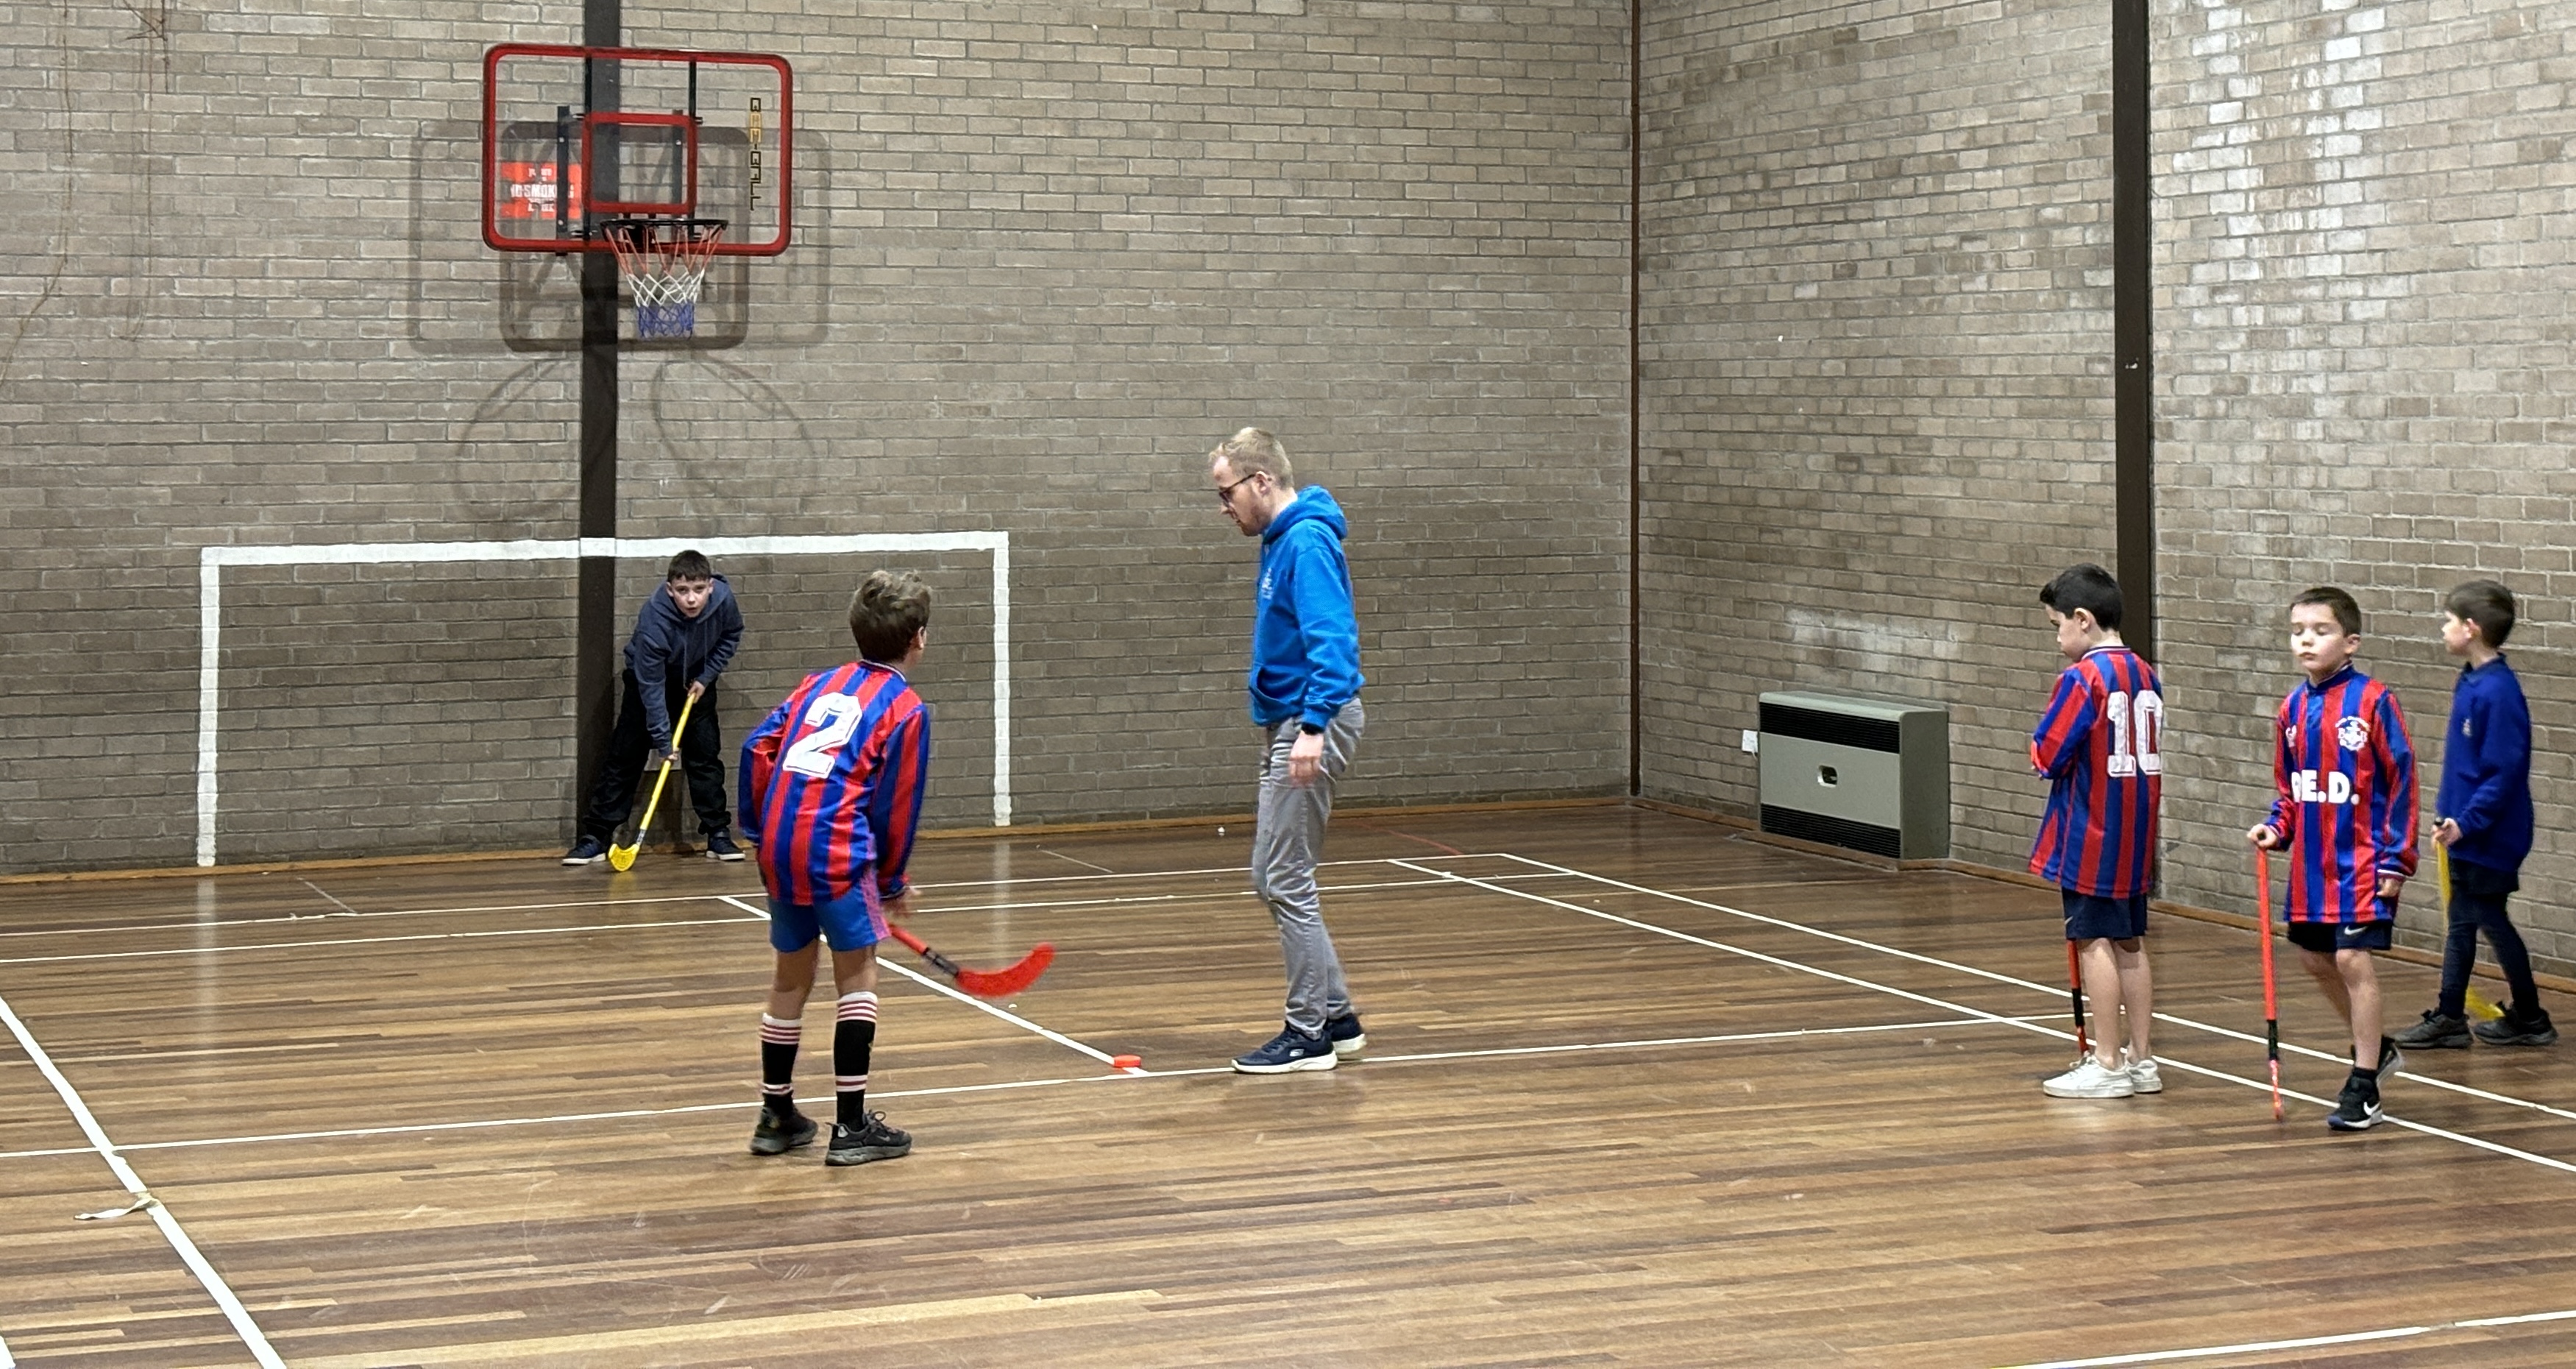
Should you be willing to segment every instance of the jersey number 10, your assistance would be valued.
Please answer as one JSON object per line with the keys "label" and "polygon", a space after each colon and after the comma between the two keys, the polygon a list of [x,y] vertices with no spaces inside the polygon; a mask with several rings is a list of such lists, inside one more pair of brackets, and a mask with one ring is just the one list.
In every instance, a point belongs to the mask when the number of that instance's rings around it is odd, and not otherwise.
{"label": "jersey number 10", "polygon": [[2105,770],[2110,777],[2162,774],[2160,747],[2163,707],[2160,695],[2151,689],[2132,695],[2125,692],[2109,692],[2105,701],[2105,716],[2113,731]]}

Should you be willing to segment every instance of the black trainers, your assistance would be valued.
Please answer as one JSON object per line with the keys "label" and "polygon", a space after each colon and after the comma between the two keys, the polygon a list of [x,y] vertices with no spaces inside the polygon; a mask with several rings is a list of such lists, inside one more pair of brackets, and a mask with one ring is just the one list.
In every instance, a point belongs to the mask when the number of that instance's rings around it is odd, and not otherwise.
{"label": "black trainers", "polygon": [[1360,1058],[1367,1044],[1367,1039],[1357,1014],[1353,1012],[1336,1018],[1328,1018],[1324,1033],[1336,1057],[1343,1060],[1355,1060]]}
{"label": "black trainers", "polygon": [[2382,1121],[2380,1092],[2375,1078],[2356,1069],[2350,1073],[2341,1091],[2336,1109],[2326,1117],[2326,1126],[2338,1131],[2364,1131]]}
{"label": "black trainers", "polygon": [[1237,1072],[1252,1074],[1270,1074],[1294,1072],[1329,1071],[1336,1067],[1338,1056],[1334,1045],[1323,1034],[1309,1035],[1288,1024],[1281,1033],[1257,1049],[1233,1060],[1232,1067]]}
{"label": "black trainers", "polygon": [[2441,1015],[2437,1010],[2426,1010],[2418,1023],[2399,1032],[2392,1038],[2397,1045],[2411,1049],[2466,1049],[2472,1044],[2472,1035],[2467,1021],[2461,1017]]}
{"label": "black trainers", "polygon": [[737,862],[745,860],[745,854],[733,841],[727,831],[718,831],[705,834],[703,855],[707,858],[720,861]]}
{"label": "black trainers", "polygon": [[2404,1057],[2395,1038],[2383,1035],[2379,1043],[2379,1066],[2372,1072],[2375,1079],[2393,1078],[2403,1070]]}
{"label": "black trainers", "polygon": [[562,865],[576,867],[594,864],[604,861],[608,853],[606,844],[597,837],[585,835],[580,838],[562,858]]}
{"label": "black trainers", "polygon": [[852,1166],[879,1160],[899,1158],[909,1153],[912,1140],[909,1134],[885,1123],[882,1112],[865,1113],[865,1125],[857,1130],[836,1122],[825,1158],[827,1166]]}
{"label": "black trainers", "polygon": [[2547,1011],[2535,1008],[2526,1013],[2516,1004],[2496,1020],[2475,1023],[2470,1029],[2478,1040],[2493,1045],[2545,1046],[2556,1043],[2558,1035]]}
{"label": "black trainers", "polygon": [[818,1135],[818,1125],[810,1118],[794,1112],[782,1116],[763,1108],[748,1147],[751,1154],[765,1156],[782,1154],[789,1150],[810,1145]]}

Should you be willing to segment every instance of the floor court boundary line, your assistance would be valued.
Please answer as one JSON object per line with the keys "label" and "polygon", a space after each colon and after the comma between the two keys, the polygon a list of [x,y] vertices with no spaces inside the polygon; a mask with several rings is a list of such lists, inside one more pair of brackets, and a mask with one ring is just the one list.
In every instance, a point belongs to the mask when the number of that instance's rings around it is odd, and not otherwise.
{"label": "floor court boundary line", "polygon": [[104,1161],[120,1185],[149,1216],[183,1264],[194,1275],[263,1369],[284,1369],[284,1363],[243,1304],[162,1202],[158,1201],[108,1137],[87,1104],[4,997],[0,999],[0,1017],[34,1065],[53,1088],[90,1144],[88,1151]]}
{"label": "floor court boundary line", "polygon": [[[438,940],[567,934],[593,930],[629,930],[727,925],[743,919],[717,918],[610,924],[578,924],[539,928],[514,928],[187,947],[0,958],[0,966],[44,964],[134,958],[157,958],[313,947],[356,947]],[[1174,894],[970,905],[932,910],[933,915],[1075,909],[1187,901],[1212,897],[1207,894]],[[1385,881],[1323,887],[1321,893],[1347,894],[1430,887],[1446,882],[1444,877],[1417,880]],[[708,894],[652,900],[656,902],[724,902],[766,920],[767,914],[733,894]],[[263,919],[262,923],[337,921],[340,915],[318,915],[307,918]],[[1249,889],[1213,895],[1224,899],[1253,898]],[[415,913],[382,912],[346,915],[360,917],[388,917]],[[415,910],[421,912],[511,911],[498,908],[487,910],[465,909]],[[178,930],[205,924],[175,924]],[[1513,878],[1540,879],[1550,876],[1530,875]],[[154,930],[174,929],[168,924]]]}
{"label": "floor court boundary line", "polygon": [[2365,1343],[2409,1338],[2457,1330],[2475,1330],[2576,1319],[2576,1309],[2540,1313],[2465,1319],[2439,1323],[2258,1342],[2131,1353],[2018,1365],[2011,1369],[2111,1369],[2122,1366]]}
{"label": "floor court boundary line", "polygon": [[[653,1119],[758,1108],[757,1099],[656,1108],[624,1109],[510,1118],[493,1118],[133,1143],[118,1147],[123,1152],[188,1149],[315,1140],[344,1139],[611,1121]],[[1369,1056],[1367,1065],[1390,1065],[1630,1049],[1652,1049],[1778,1041],[1805,1038],[1993,1025],[1982,1018],[1963,1017],[1922,1021],[1664,1038]],[[1174,1069],[1154,1069],[873,1092],[880,1099],[938,1097],[1114,1082],[1130,1077],[1173,1079],[1232,1074],[1230,1065]],[[0,1162],[91,1154],[87,1146],[0,1152]],[[826,1096],[798,1099],[818,1106],[831,1100]]]}
{"label": "floor court boundary line", "polygon": [[[385,909],[304,915],[291,914],[242,918],[0,931],[0,940],[39,937],[93,937],[133,932],[186,930],[287,924],[341,918],[373,919],[451,914],[482,914],[601,907],[647,906],[726,899],[734,895],[719,892],[656,896]],[[961,912],[1096,906],[1102,903],[1168,901],[1211,896],[1204,893],[1134,895],[1086,902],[1053,901],[967,905],[926,910],[934,915]],[[916,889],[966,888],[1019,883],[1048,883],[1079,880],[1160,878],[1173,873],[1241,873],[1240,866],[1219,872],[1150,872],[1133,875],[1046,877],[1000,881],[968,881],[945,884],[915,884]],[[1434,880],[1321,886],[1321,894],[1360,892],[1399,887],[1419,887]],[[1341,866],[1388,863],[1384,858],[1326,863]],[[1531,880],[1553,877],[1547,872],[1497,877]],[[1249,889],[1224,891],[1224,896],[1250,896]]]}
{"label": "floor court boundary line", "polygon": [[[2002,984],[2052,996],[2064,993],[2064,985],[2045,985],[2010,975],[1914,952],[1791,921],[1509,853],[1499,853],[1501,857],[1571,877],[1695,907]],[[2395,1077],[2456,1094],[2525,1109],[2568,1120],[2576,1120],[2576,1111],[2422,1074],[2402,1071]],[[2264,1037],[2160,1011],[2150,1015],[2157,1022],[2250,1043],[2263,1042]],[[2279,1048],[2285,1053],[2332,1063],[2340,1063],[2347,1057],[2284,1041]]]}
{"label": "floor court boundary line", "polygon": [[[1938,1007],[2063,1040],[2075,1040],[2073,1032],[2025,1019],[2008,1017],[1887,985],[1881,984],[1616,914],[1463,876],[1450,875],[1452,879],[1515,898],[1533,902],[1802,973]],[[2481,1138],[2383,1113],[2383,1123],[2576,1176],[2576,1165]],[[2233,1082],[2248,1088],[2269,1089],[2268,1083],[2159,1055],[2158,1060],[2206,1077]],[[1823,936],[1910,959],[1930,959],[1888,948],[1880,948],[1838,934],[1818,932]],[[2282,1096],[2323,1103],[2323,1099],[2285,1089]],[[1743,914],[1756,921],[1778,923],[1779,919]],[[1685,903],[1699,902],[1676,895],[1663,895]],[[1781,923],[1794,929],[1798,924]]]}
{"label": "floor court boundary line", "polygon": [[106,960],[201,956],[243,952],[388,945],[449,940],[469,940],[575,934],[592,932],[663,929],[736,924],[748,919],[731,917],[620,924],[587,924],[577,926],[411,934],[380,937],[319,939],[311,941],[272,942],[227,946],[168,948],[142,951],[89,953],[0,959],[0,966],[90,962]]}
{"label": "floor court boundary line", "polygon": [[[1106,1064],[1114,1064],[1113,1057],[1107,1053],[916,972],[905,966],[891,962],[879,955],[875,963],[882,969],[902,976],[918,984]],[[753,913],[763,921],[772,920],[767,912],[756,909],[742,899],[728,895],[723,900]]]}

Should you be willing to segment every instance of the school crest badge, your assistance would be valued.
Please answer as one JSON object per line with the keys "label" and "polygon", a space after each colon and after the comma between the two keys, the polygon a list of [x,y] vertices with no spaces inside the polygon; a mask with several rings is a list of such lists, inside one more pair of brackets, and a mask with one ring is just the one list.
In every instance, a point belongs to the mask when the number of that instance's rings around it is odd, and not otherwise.
{"label": "school crest badge", "polygon": [[2368,745],[2370,729],[2367,719],[2359,716],[2348,716],[2338,720],[2335,727],[2337,742],[2347,751],[2360,752]]}

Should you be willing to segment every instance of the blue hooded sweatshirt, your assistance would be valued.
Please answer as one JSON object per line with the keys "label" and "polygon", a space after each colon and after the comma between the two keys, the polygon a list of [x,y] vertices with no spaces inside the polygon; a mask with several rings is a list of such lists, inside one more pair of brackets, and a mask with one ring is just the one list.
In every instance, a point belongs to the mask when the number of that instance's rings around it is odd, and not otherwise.
{"label": "blue hooded sweatshirt", "polygon": [[2534,843],[2534,810],[2530,792],[2531,722],[2519,681],[2501,656],[2485,665],[2463,669],[2457,678],[2447,732],[2435,814],[2458,821],[2462,837],[2451,849],[2452,859],[2514,875]]}
{"label": "blue hooded sweatshirt", "polygon": [[1352,590],[1343,545],[1348,523],[1333,497],[1321,486],[1307,486],[1263,529],[1248,693],[1253,722],[1267,729],[1293,717],[1319,728],[1327,724],[1337,710],[1357,696],[1363,684]]}
{"label": "blue hooded sweatshirt", "polygon": [[739,646],[744,627],[740,611],[724,577],[718,574],[705,604],[694,618],[682,616],[666,584],[657,587],[640,610],[637,625],[623,652],[627,668],[635,676],[644,707],[648,738],[655,750],[668,750],[673,720],[666,691],[684,693],[690,683],[714,684]]}

